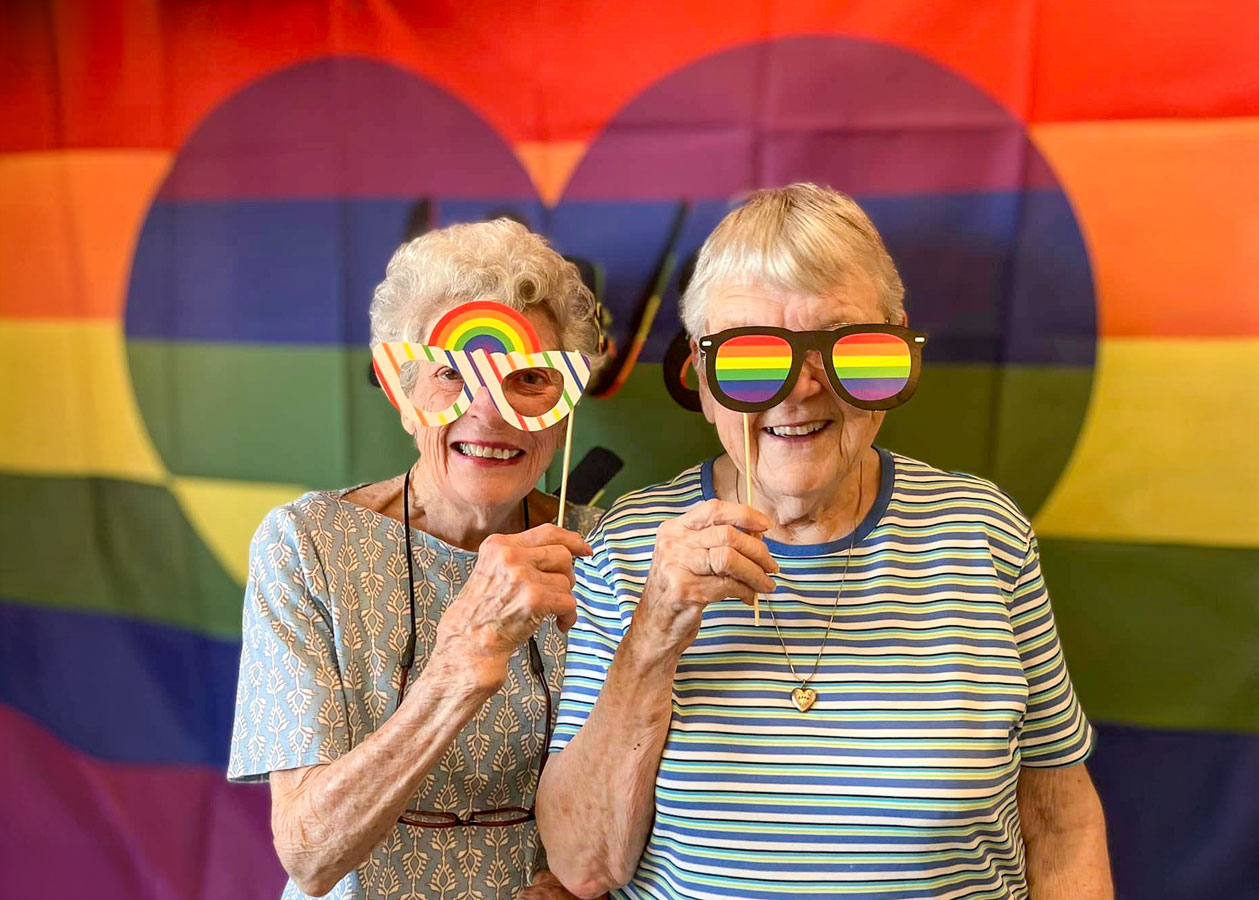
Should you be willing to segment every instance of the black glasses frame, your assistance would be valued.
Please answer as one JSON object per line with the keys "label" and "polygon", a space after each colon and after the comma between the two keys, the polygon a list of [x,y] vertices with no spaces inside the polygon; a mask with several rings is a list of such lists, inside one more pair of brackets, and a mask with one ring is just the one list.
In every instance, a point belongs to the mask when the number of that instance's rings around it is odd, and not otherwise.
{"label": "black glasses frame", "polygon": [[[511,806],[470,812],[466,817],[453,812],[413,809],[405,809],[398,822],[417,827],[442,829],[460,827],[499,827],[521,824],[535,819],[536,801],[536,785],[535,799],[529,808]],[[404,477],[404,519],[406,560],[410,607],[410,630],[407,642],[399,662],[399,687],[394,709],[395,714],[402,702],[408,682],[410,669],[414,663],[417,634],[416,607],[409,514],[409,494],[410,468]],[[546,679],[542,656],[535,637],[530,635],[527,644],[529,670],[542,689],[545,700],[545,716],[544,737],[539,756],[537,782],[539,786],[548,757],[553,733],[553,699]],[[529,528],[527,497],[522,503],[525,531]]]}
{"label": "black glasses frame", "polygon": [[[886,324],[855,324],[827,330],[799,331],[767,326],[748,326],[729,329],[701,337],[697,342],[709,388],[714,398],[724,407],[744,413],[765,411],[783,402],[794,389],[809,351],[816,350],[822,359],[828,382],[836,393],[850,405],[867,410],[887,410],[907,402],[915,392],[922,368],[922,349],[928,335],[903,326]],[[843,385],[835,369],[832,350],[837,341],[854,334],[877,334],[891,334],[902,339],[910,350],[911,370],[905,386],[891,397],[873,401],[856,398]],[[720,346],[731,339],[749,335],[773,336],[785,340],[792,348],[792,361],[790,370],[782,385],[773,396],[764,401],[748,402],[732,397],[723,390],[717,378],[716,363]]]}

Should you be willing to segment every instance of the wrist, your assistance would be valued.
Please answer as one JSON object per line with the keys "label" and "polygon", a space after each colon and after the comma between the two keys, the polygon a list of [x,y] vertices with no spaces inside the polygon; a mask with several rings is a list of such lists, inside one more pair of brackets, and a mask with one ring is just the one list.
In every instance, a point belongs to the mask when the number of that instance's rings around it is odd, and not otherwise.
{"label": "wrist", "polygon": [[655,677],[665,677],[671,682],[685,646],[677,646],[668,632],[653,628],[635,613],[615,656],[628,673],[639,679],[649,679]]}
{"label": "wrist", "polygon": [[448,692],[482,702],[498,691],[506,680],[507,669],[505,660],[449,643],[440,643],[435,648],[425,669],[425,674],[430,676]]}

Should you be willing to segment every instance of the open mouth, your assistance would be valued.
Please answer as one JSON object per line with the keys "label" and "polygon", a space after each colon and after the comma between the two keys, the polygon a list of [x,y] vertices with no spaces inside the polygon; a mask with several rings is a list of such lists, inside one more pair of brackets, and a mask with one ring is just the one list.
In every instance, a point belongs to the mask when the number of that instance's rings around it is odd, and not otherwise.
{"label": "open mouth", "polygon": [[766,426],[762,430],[773,437],[794,440],[806,440],[820,433],[830,426],[831,422],[827,421],[813,421],[801,423],[771,426]]}
{"label": "open mouth", "polygon": [[470,459],[488,462],[508,462],[518,459],[524,455],[524,450],[504,445],[487,444],[470,442],[455,442],[450,446],[460,455]]}

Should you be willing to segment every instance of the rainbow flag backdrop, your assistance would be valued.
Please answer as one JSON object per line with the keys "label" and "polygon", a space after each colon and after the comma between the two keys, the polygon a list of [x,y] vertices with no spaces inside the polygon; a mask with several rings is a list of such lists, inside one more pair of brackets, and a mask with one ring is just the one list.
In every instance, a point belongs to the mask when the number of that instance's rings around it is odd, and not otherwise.
{"label": "rainbow flag backdrop", "polygon": [[1107,807],[1118,892],[1125,899],[1259,897],[1259,115],[1259,16],[1252,2],[1026,0],[583,4],[287,2],[9,3],[0,14],[0,310],[2,554],[0,569],[0,894],[25,898],[275,898],[283,879],[270,842],[266,791],[224,783],[248,539],[266,510],[305,491],[388,477],[409,461],[397,415],[369,380],[367,303],[394,247],[423,228],[508,214],[527,222],[590,272],[624,348],[642,322],[641,350],[618,391],[583,402],[574,452],[607,445],[628,459],[609,495],[668,476],[716,450],[710,428],[670,399],[661,380],[684,264],[735,198],[757,186],[808,178],[853,193],[884,234],[906,281],[911,325],[931,335],[916,399],[890,414],[880,442],[933,463],[993,477],[1033,516],[1072,674],[1102,741],[1090,766]]}

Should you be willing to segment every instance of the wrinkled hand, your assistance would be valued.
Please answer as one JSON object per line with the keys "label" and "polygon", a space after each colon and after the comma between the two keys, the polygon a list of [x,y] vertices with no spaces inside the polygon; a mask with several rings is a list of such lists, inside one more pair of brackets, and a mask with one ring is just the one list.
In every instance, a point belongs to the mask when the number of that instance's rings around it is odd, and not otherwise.
{"label": "wrinkled hand", "polygon": [[[576,900],[576,896],[565,889],[556,877],[547,870],[541,870],[535,877],[531,885],[521,890],[516,896],[516,900]],[[606,898],[606,893],[601,897]]]}
{"label": "wrinkled hand", "polygon": [[507,662],[516,647],[528,639],[548,615],[553,615],[564,632],[576,621],[576,604],[573,594],[573,558],[594,552],[581,536],[547,523],[519,534],[489,536],[482,542],[472,574],[440,619],[435,652],[475,667],[480,682],[496,688],[505,679]]}
{"label": "wrinkled hand", "polygon": [[771,592],[775,586],[770,574],[779,570],[761,536],[772,524],[767,516],[747,505],[711,499],[659,527],[652,564],[641,601],[634,617],[634,627],[659,648],[681,653],[696,637],[704,608],[710,603],[728,598],[738,598],[749,604],[758,592]]}

